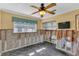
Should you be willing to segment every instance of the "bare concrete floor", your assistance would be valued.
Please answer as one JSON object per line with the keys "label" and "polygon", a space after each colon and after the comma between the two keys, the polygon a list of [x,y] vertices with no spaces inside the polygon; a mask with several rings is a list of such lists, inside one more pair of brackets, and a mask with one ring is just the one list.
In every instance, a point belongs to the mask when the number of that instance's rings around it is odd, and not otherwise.
{"label": "bare concrete floor", "polygon": [[7,52],[1,55],[4,56],[69,56],[63,52],[59,51],[60,50],[55,49],[55,45],[53,44],[47,43],[49,42],[43,42],[45,43],[41,43],[33,45],[19,49],[8,52]]}

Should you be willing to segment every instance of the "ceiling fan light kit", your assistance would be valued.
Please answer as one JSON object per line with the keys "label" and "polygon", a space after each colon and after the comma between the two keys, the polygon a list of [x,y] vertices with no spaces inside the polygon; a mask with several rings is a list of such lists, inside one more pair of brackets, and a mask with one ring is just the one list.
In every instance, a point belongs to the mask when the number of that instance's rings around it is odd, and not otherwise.
{"label": "ceiling fan light kit", "polygon": [[42,18],[46,13],[45,11],[40,11],[39,13]]}
{"label": "ceiling fan light kit", "polygon": [[31,14],[35,14],[39,12],[40,16],[42,17],[47,13],[51,14],[55,14],[55,12],[53,12],[57,10],[54,10],[52,11],[46,10],[52,7],[56,6],[56,3],[52,3],[48,5],[45,7],[43,2],[42,4],[41,2],[41,7],[40,8],[36,6],[32,6],[34,5],[30,6],[39,10]]}

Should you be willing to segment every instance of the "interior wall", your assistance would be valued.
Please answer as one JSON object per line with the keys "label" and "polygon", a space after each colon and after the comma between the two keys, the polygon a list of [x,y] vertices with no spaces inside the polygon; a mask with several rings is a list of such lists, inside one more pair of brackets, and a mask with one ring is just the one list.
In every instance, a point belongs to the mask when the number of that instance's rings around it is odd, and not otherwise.
{"label": "interior wall", "polygon": [[53,21],[56,21],[57,23],[61,22],[70,21],[71,26],[70,24],[71,28],[69,29],[75,29],[75,15],[79,14],[79,9],[77,10],[76,10],[69,12],[59,15],[48,18],[49,19],[42,20],[42,23]]}
{"label": "interior wall", "polygon": [[43,41],[43,37],[44,38],[43,34],[39,34],[42,33],[40,31],[32,33],[13,33],[13,30],[9,30],[11,29],[7,30],[0,30],[1,36],[0,34],[2,42],[1,40],[0,42],[0,53],[2,53],[16,49],[24,47],[35,44],[40,43],[44,42]]}
{"label": "interior wall", "polygon": [[42,29],[42,21],[40,20],[39,19],[37,27],[39,31],[40,30]]}
{"label": "interior wall", "polygon": [[[13,28],[12,17],[14,17],[12,16],[26,19],[29,18],[30,19],[31,18],[32,21],[32,17],[30,17],[30,18],[26,16],[14,14],[3,11],[1,11],[0,14],[0,52],[1,54],[8,51],[20,48],[31,45],[39,43],[44,42],[44,36],[42,32],[40,30],[36,32],[26,33],[28,32],[24,33],[13,33]],[[38,27],[41,27],[41,20],[37,20],[37,29],[41,29]],[[33,19],[34,19],[34,18],[33,17]]]}
{"label": "interior wall", "polygon": [[1,11],[0,13],[0,30],[1,28]]}
{"label": "interior wall", "polygon": [[[9,12],[1,11],[1,16],[2,18],[1,18],[1,26],[0,27],[1,27],[1,29],[13,29],[13,22],[12,22],[12,17],[19,17],[19,18],[24,18],[24,19],[32,18],[33,17],[21,16],[22,15],[12,14],[12,13],[8,13]],[[40,25],[39,25],[39,21],[37,20],[37,30]],[[35,19],[33,18],[33,19]]]}

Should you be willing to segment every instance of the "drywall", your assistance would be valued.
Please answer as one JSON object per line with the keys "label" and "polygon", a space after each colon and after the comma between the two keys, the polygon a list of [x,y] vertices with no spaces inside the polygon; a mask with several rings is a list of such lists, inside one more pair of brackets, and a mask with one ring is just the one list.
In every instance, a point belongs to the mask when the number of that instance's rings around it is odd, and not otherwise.
{"label": "drywall", "polygon": [[[33,19],[33,20],[37,18],[34,18],[30,16],[30,17],[17,14],[9,13],[10,12],[1,11],[1,27],[0,25],[1,29],[13,29],[12,17],[17,17],[27,19]],[[39,25],[39,23],[38,25],[39,20],[37,20],[37,29]]]}
{"label": "drywall", "polygon": [[0,30],[1,28],[1,11],[0,13]]}
{"label": "drywall", "polygon": [[43,20],[42,19],[42,23],[53,21],[56,21],[57,23],[61,22],[70,21],[71,23],[71,29],[75,29],[75,15],[79,14],[79,9],[69,12],[59,15],[53,17]]}
{"label": "drywall", "polygon": [[40,30],[42,29],[42,21],[40,20],[39,19],[37,27],[39,31]]}

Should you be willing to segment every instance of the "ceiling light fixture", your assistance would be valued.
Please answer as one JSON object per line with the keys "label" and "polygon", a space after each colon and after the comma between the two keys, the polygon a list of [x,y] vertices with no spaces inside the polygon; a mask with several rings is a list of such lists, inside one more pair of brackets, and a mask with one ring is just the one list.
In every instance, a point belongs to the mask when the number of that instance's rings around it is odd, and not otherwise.
{"label": "ceiling light fixture", "polygon": [[40,16],[42,17],[47,13],[43,10],[39,12]]}

